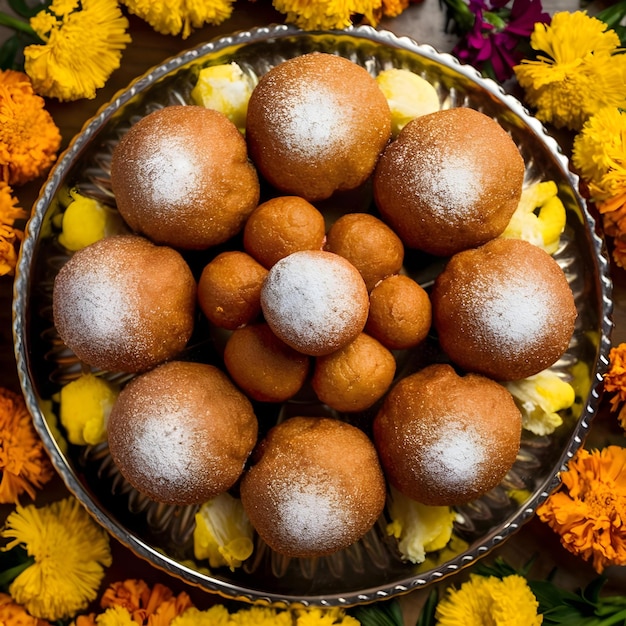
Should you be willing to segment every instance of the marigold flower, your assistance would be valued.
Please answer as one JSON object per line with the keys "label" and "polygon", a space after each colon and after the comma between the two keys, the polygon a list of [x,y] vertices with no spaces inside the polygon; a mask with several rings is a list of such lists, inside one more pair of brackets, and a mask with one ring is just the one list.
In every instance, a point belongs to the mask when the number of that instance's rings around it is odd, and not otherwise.
{"label": "marigold flower", "polygon": [[560,535],[561,544],[569,551],[590,561],[599,574],[609,565],[626,565],[626,471],[626,449],[615,445],[596,450],[580,449],[568,464],[568,469],[561,474],[562,486],[537,509],[538,517]]}
{"label": "marigold flower", "polygon": [[624,84],[626,73],[626,55],[621,53],[619,36],[603,22],[587,15],[584,11],[555,13],[550,25],[536,24],[530,39],[531,47],[539,52],[536,60],[523,59],[514,69],[518,82],[524,90],[527,103],[536,109],[536,115],[541,121],[578,131],[590,117],[605,107],[623,107],[626,103]]}
{"label": "marigold flower", "polygon": [[611,409],[614,411],[618,409],[620,404],[626,401],[626,343],[622,343],[617,346],[612,347],[609,353],[609,366],[603,377],[604,392],[614,394],[610,401]]}
{"label": "marigold flower", "polygon": [[112,562],[108,536],[96,523],[76,499],[71,497],[39,508],[32,505],[26,507],[18,506],[7,518],[1,537],[9,540],[6,549],[20,545],[35,561],[15,577],[8,590],[16,602],[24,606],[31,615],[52,621],[67,618],[86,608],[95,598],[105,570]]}
{"label": "marigold flower", "polygon": [[49,622],[32,616],[20,605],[16,603],[10,596],[4,593],[0,593],[0,623],[4,626],[51,626]]}
{"label": "marigold flower", "polygon": [[463,583],[459,588],[449,587],[445,596],[437,605],[436,612],[437,626],[482,626],[487,623],[496,626],[539,626],[542,622],[542,616],[537,614],[539,604],[532,592],[525,578],[519,575],[509,575],[501,579],[494,576],[483,576],[472,574],[467,582]]}
{"label": "marigold flower", "polygon": [[311,2],[307,0],[273,0],[273,5],[275,9],[286,15],[286,21],[306,30],[342,29],[352,25],[352,17],[357,14],[362,15],[367,22],[374,25],[378,24],[378,16],[382,8],[382,0],[320,0],[316,2]]}
{"label": "marigold flower", "polygon": [[130,579],[114,583],[107,588],[101,599],[102,608],[120,607],[126,610],[136,624],[145,624],[151,626],[169,626],[173,619],[184,612],[193,605],[187,593],[182,592],[176,597],[168,587],[158,583],[151,589],[143,580]]}
{"label": "marigold flower", "polygon": [[24,210],[16,206],[18,201],[13,195],[11,187],[3,181],[0,181],[0,276],[7,275],[13,275],[15,270],[17,259],[17,247],[22,238],[22,231],[14,227],[15,221],[19,219],[24,219],[28,216]]}
{"label": "marigold flower", "polygon": [[61,142],[61,135],[49,112],[45,108],[45,100],[34,92],[31,82],[26,74],[11,70],[0,71],[0,180],[11,185],[20,185],[36,178],[44,173],[54,161]]}
{"label": "marigold flower", "polygon": [[31,417],[26,407],[23,397],[7,389],[0,388],[0,468],[2,475],[0,481],[0,503],[18,503],[20,495],[26,492],[31,498],[35,497],[36,489],[39,489],[53,477],[54,471],[41,442],[33,426]]}
{"label": "marigold flower", "polygon": [[233,8],[234,0],[213,0],[209,1],[195,0],[121,0],[129,11],[145,21],[157,32],[168,35],[178,35],[182,33],[182,39],[188,38],[194,28],[198,28],[205,24],[219,25],[231,16]]}
{"label": "marigold flower", "polygon": [[84,0],[69,2],[65,0],[53,0],[48,10],[41,11],[30,20],[30,25],[45,43],[27,46],[24,50],[25,71],[31,79],[36,92],[44,96],[66,101],[95,97],[96,89],[103,87],[113,71],[119,67],[122,52],[131,39],[127,32],[128,20],[123,15],[116,0]]}

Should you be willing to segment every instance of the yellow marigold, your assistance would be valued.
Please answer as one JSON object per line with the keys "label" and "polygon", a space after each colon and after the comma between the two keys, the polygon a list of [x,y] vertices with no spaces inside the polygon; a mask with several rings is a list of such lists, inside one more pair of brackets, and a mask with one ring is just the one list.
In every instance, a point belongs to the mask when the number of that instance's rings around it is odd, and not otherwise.
{"label": "yellow marigold", "polygon": [[445,597],[437,604],[436,617],[438,626],[481,626],[488,624],[495,626],[539,626],[543,620],[542,616],[537,614],[539,604],[523,576],[515,575],[507,576],[501,579],[493,576],[486,577],[472,574],[467,582],[463,583],[459,588],[449,587]]}
{"label": "yellow marigold", "polygon": [[573,130],[580,130],[589,117],[605,107],[623,107],[626,103],[626,92],[624,85],[626,74],[626,55],[621,54],[619,36],[603,22],[587,15],[584,11],[555,13],[550,24],[536,23],[530,39],[531,47],[539,52],[537,60],[524,60],[514,68],[517,79],[524,90],[527,103],[536,109],[536,115],[540,120]]}
{"label": "yellow marigold", "polygon": [[274,9],[286,15],[285,20],[305,30],[341,29],[351,26],[353,16],[361,14],[368,23],[375,25],[378,21],[378,16],[382,8],[382,0],[321,0],[313,2],[312,0],[273,0]]}
{"label": "yellow marigold", "polygon": [[[612,254],[613,259],[617,265],[623,269],[626,269],[626,241],[616,240],[615,239]],[[612,213],[608,215],[614,215]]]}
{"label": "yellow marigold", "polygon": [[10,596],[4,593],[0,593],[0,623],[4,626],[51,626],[49,622],[32,616],[20,605],[16,603]]}
{"label": "yellow marigold", "polygon": [[612,347],[609,353],[609,366],[603,377],[604,390],[608,393],[613,394],[610,400],[610,404],[613,411],[617,410],[620,404],[626,401],[626,343],[622,343],[617,346]]}
{"label": "yellow marigold", "polygon": [[71,2],[64,0],[53,0],[48,10],[41,11],[29,21],[31,26],[44,43],[27,46],[24,51],[26,73],[31,78],[35,91],[41,95],[67,101],[95,97],[96,90],[104,86],[113,71],[119,67],[122,52],[131,39],[127,32],[128,20],[123,15],[116,0],[83,0]]}
{"label": "yellow marigold", "polygon": [[61,142],[61,135],[49,112],[45,108],[45,100],[34,92],[32,83],[26,74],[10,70],[0,71],[0,164],[1,180],[10,185],[20,185],[36,178],[44,173],[54,161]]}
{"label": "yellow marigold", "polygon": [[20,219],[24,219],[28,216],[25,211],[17,206],[17,200],[13,195],[12,189],[6,182],[0,181],[0,276],[14,274],[17,258],[17,248],[23,234],[22,231],[14,227],[15,221]]}
{"label": "yellow marigold", "polygon": [[212,0],[208,1],[196,0],[121,0],[129,11],[145,21],[157,32],[168,35],[178,35],[182,33],[182,39],[188,38],[194,28],[198,28],[206,24],[218,25],[230,17],[233,9],[234,0]]}
{"label": "yellow marigold", "polygon": [[0,388],[0,469],[2,475],[0,481],[0,503],[17,503],[21,494],[26,492],[31,498],[35,497],[36,489],[39,489],[53,477],[54,473],[41,441],[36,432],[22,396],[4,388]]}
{"label": "yellow marigold", "polygon": [[173,619],[193,606],[191,600],[187,593],[182,592],[177,596],[167,587],[159,583],[155,584],[152,589],[142,580],[129,579],[111,584],[106,590],[101,599],[101,608],[108,609],[114,607],[120,607],[127,610],[136,624],[154,626],[169,626]]}
{"label": "yellow marigold", "polygon": [[537,509],[538,516],[560,535],[560,541],[567,550],[591,562],[599,574],[609,565],[626,565],[626,471],[626,449],[618,446],[608,446],[600,450],[580,449],[569,463],[568,468],[561,476],[562,486]]}
{"label": "yellow marigold", "polygon": [[1,536],[8,541],[6,550],[20,545],[35,561],[15,577],[8,590],[16,602],[24,606],[32,615],[53,621],[70,617],[87,608],[88,604],[95,599],[106,567],[111,566],[111,556],[108,535],[91,517],[75,498],[70,497],[39,508],[32,505],[25,507],[19,506],[8,516]]}
{"label": "yellow marigold", "polygon": [[410,0],[383,0],[382,5],[383,15],[386,17],[396,17],[398,16],[407,9],[410,3]]}

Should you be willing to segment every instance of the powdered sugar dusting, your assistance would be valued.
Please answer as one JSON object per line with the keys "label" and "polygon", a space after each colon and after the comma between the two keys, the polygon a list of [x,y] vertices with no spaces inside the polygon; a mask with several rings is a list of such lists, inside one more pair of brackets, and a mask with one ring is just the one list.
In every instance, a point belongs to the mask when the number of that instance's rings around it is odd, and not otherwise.
{"label": "powdered sugar dusting", "polygon": [[343,493],[336,489],[331,481],[327,480],[318,481],[311,477],[300,477],[294,476],[292,480],[275,483],[275,507],[282,537],[286,544],[297,550],[324,550],[331,546],[338,545],[345,540],[346,529],[351,527],[352,509],[349,498]]}
{"label": "powdered sugar dusting", "polygon": [[471,425],[455,425],[451,419],[449,424],[440,430],[432,444],[424,447],[421,451],[423,466],[428,468],[428,472],[437,484],[460,491],[464,491],[466,487],[474,485],[483,472],[483,465],[486,460],[486,448],[481,436]]}
{"label": "powdered sugar dusting", "polygon": [[276,263],[268,273],[261,292],[261,305],[269,326],[283,339],[300,347],[305,351],[309,349],[314,350],[323,345],[341,343],[343,336],[357,325],[362,327],[357,331],[357,335],[364,326],[367,310],[363,308],[367,298],[367,291],[357,270],[352,268],[332,253],[303,251],[292,254]]}
{"label": "powdered sugar dusting", "polygon": [[321,82],[306,85],[301,81],[294,81],[283,87],[283,99],[279,102],[272,102],[273,108],[266,110],[267,120],[270,128],[274,128],[286,149],[305,158],[329,158],[336,155],[337,147],[341,145],[345,134],[349,130],[345,109],[337,100],[337,96]]}

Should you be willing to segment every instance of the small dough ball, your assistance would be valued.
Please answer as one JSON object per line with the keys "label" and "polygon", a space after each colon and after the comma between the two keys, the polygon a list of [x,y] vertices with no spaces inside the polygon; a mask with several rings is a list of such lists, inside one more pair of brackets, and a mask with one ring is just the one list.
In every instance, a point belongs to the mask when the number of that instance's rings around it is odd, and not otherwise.
{"label": "small dough ball", "polygon": [[244,474],[240,490],[243,506],[253,526],[264,541],[276,552],[291,557],[314,557],[328,555],[348,547],[368,532],[382,513],[385,503],[385,483],[374,446],[367,436],[358,428],[335,419],[312,417],[292,417],[274,427],[260,445],[255,464]]}
{"label": "small dough ball", "polygon": [[260,187],[256,170],[248,158],[246,142],[237,128],[225,115],[215,110],[193,105],[172,105],[152,112],[131,127],[114,149],[111,164],[111,183],[119,212],[131,228],[157,242],[184,249],[205,249],[225,241],[239,232],[259,201]]}
{"label": "small dough ball", "polygon": [[367,180],[390,137],[391,129],[391,114],[386,100],[375,80],[366,69],[343,57],[332,54],[314,52],[286,60],[268,71],[253,90],[248,106],[246,133],[250,155],[260,172],[269,183],[284,193],[300,196],[310,201],[327,199],[336,191],[354,189]]}
{"label": "small dough ball", "polygon": [[133,487],[155,501],[175,505],[188,505],[202,503],[228,490],[239,478],[257,439],[258,424],[250,402],[218,368],[207,364],[173,361],[135,378],[121,391],[109,417],[108,436],[111,455],[120,472]]}
{"label": "small dough ball", "polygon": [[298,351],[313,356],[328,354],[348,344],[362,331],[366,323],[369,307],[369,298],[365,284],[357,269],[341,256],[325,251],[300,251],[292,254],[278,262],[270,269],[261,291],[261,305],[266,321],[277,336]]}
{"label": "small dough ball", "polygon": [[448,364],[433,364],[399,381],[389,393],[374,421],[374,439],[386,476],[390,483],[406,496],[424,504],[435,506],[451,506],[460,505],[480,497],[499,484],[515,462],[521,439],[521,415],[511,394],[501,385],[478,374],[458,375]]}
{"label": "small dough ball", "polygon": [[245,252],[233,250],[220,253],[204,267],[198,282],[198,304],[209,321],[217,327],[232,330],[249,323],[259,316],[261,310],[260,299],[261,288],[267,273],[266,269]]}
{"label": "small dough ball", "polygon": [[327,237],[326,249],[347,259],[359,270],[369,291],[381,280],[400,271],[404,260],[404,246],[399,237],[383,222],[373,215],[362,213],[350,213],[342,216],[332,225],[328,232]]}
{"label": "small dough ball", "polygon": [[156,245],[142,237],[131,235],[120,235],[102,239],[76,252],[59,271],[55,279],[53,291],[53,314],[56,331],[67,346],[84,363],[103,370],[130,372],[141,372],[177,355],[184,349],[193,332],[196,298],[196,283],[189,267],[181,255],[170,247]]}
{"label": "small dough ball", "polygon": [[440,345],[453,362],[468,371],[473,371],[501,381],[521,379],[536,374],[554,364],[566,351],[573,334],[577,313],[574,298],[565,274],[553,257],[540,248],[524,240],[510,239],[496,239],[476,249],[459,253],[451,258],[443,271],[436,279],[431,296],[433,311],[433,322],[438,334]]}
{"label": "small dough ball", "polygon": [[525,170],[524,161],[515,143],[497,121],[478,111],[468,108],[461,107],[439,111],[419,117],[407,124],[396,139],[386,149],[377,166],[373,181],[375,200],[382,217],[395,231],[407,246],[440,256],[449,256],[459,251],[478,246],[500,235],[508,224],[520,200]]}
{"label": "small dough ball", "polygon": [[330,407],[341,412],[353,412],[362,411],[369,408],[384,395],[389,388],[395,375],[396,363],[392,353],[375,339],[362,332],[355,340],[336,352],[316,359],[312,383],[313,388],[319,399]]}
{"label": "small dough ball", "polygon": [[276,262],[294,252],[305,250],[319,250],[323,247],[326,235],[325,221],[320,211],[306,200],[297,196],[278,196],[259,205],[249,217],[244,228],[244,247],[247,252],[266,268],[271,268]]}
{"label": "small dough ball", "polygon": [[432,324],[432,308],[430,299],[427,292],[416,282],[408,276],[398,274],[387,278],[380,282],[370,293],[370,307],[368,319],[365,328],[367,333],[379,340],[383,345],[392,350],[401,350],[411,348],[421,343],[427,336]]}
{"label": "small dough ball", "polygon": [[226,343],[224,354],[225,366],[236,384],[252,399],[265,402],[282,402],[294,396],[302,387],[309,371],[309,357],[295,350],[276,337],[267,324],[262,323],[244,327],[234,331]]}

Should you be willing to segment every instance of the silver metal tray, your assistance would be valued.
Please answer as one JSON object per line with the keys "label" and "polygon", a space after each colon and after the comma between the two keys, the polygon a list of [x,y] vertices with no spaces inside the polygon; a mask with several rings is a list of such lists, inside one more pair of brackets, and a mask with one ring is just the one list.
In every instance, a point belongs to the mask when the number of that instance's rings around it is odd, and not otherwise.
{"label": "silver metal tray", "polygon": [[[54,167],[37,200],[21,250],[14,287],[14,338],[19,378],[36,427],[62,480],[103,527],[142,558],[187,582],[229,598],[286,605],[298,602],[306,605],[347,606],[390,597],[428,584],[469,565],[518,530],[558,484],[558,474],[583,442],[599,401],[600,384],[609,359],[612,303],[608,261],[600,231],[577,191],[577,182],[557,144],[515,98],[451,56],[390,33],[366,27],[312,34],[283,25],[257,29],[214,40],[174,57],[133,82],[84,126]],[[431,554],[426,564],[416,565],[401,560],[395,540],[385,534],[385,516],[360,542],[333,556],[315,559],[288,559],[272,552],[259,539],[254,553],[242,568],[209,570],[207,564],[193,559],[192,538],[195,508],[158,505],[141,496],[124,481],[112,462],[105,444],[90,449],[66,444],[61,433],[50,424],[41,407],[66,383],[79,375],[83,366],[60,341],[52,324],[51,297],[54,277],[69,255],[59,244],[57,223],[73,187],[108,204],[114,204],[109,182],[110,157],[115,144],[134,122],[158,107],[188,102],[200,67],[235,61],[248,73],[258,77],[282,60],[315,50],[340,54],[367,68],[373,75],[392,66],[410,69],[430,81],[437,90],[443,107],[472,106],[497,119],[518,145],[526,163],[526,182],[554,179],[567,210],[567,226],[555,257],[566,273],[576,299],[579,315],[570,348],[554,368],[575,387],[577,400],[561,427],[550,437],[538,437],[525,432],[517,461],[501,485],[479,500],[460,508],[455,534],[467,542],[466,549]],[[401,356],[399,376],[440,356],[432,336],[422,347]],[[407,270],[427,288],[442,265],[407,253]],[[195,358],[212,345],[215,362],[219,363],[219,338],[201,331],[193,337],[185,358]],[[286,414],[303,411],[303,399],[280,406],[259,408],[261,422],[269,426]],[[367,185],[341,201],[350,201],[350,211],[368,210],[372,197]],[[521,505],[509,495],[511,489],[527,490],[530,495]],[[107,378],[123,383],[126,375],[106,371]],[[332,212],[332,201],[321,208]],[[367,421],[371,414],[356,417]]]}

